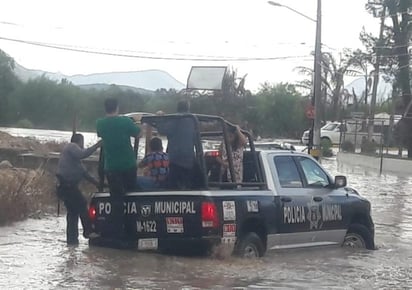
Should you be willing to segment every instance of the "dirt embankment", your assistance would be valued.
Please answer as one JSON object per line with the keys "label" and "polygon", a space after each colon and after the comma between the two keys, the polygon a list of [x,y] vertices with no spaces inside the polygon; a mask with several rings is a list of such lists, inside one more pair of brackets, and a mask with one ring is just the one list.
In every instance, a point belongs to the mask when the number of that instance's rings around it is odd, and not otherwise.
{"label": "dirt embankment", "polygon": [[0,149],[13,149],[17,150],[33,152],[38,153],[46,153],[54,151],[55,152],[60,152],[65,143],[58,143],[54,142],[42,143],[34,139],[25,137],[15,137],[5,132],[0,132]]}
{"label": "dirt embankment", "polygon": [[[21,220],[30,216],[39,216],[45,213],[54,211],[55,213],[57,201],[55,194],[55,178],[51,173],[42,168],[35,169],[17,168],[6,158],[0,161],[0,226],[14,221]],[[30,138],[14,137],[4,132],[0,132],[0,149],[6,149],[26,152],[45,153],[52,151],[60,151],[62,144],[51,143],[43,144]]]}

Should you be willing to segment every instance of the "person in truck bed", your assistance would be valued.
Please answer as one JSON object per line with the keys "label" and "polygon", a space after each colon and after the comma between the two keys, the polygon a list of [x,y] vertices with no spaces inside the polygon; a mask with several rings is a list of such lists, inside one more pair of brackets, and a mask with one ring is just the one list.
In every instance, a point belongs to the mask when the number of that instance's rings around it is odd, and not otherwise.
{"label": "person in truck bed", "polygon": [[150,189],[159,188],[164,186],[169,172],[169,158],[167,153],[163,152],[162,139],[155,137],[150,140],[150,153],[147,154],[139,164],[139,168],[143,168],[148,170],[148,176],[138,176],[137,181],[138,185],[143,189]]}
{"label": "person in truck bed", "polygon": [[104,168],[110,190],[111,208],[111,230],[115,239],[123,239],[125,234],[124,224],[123,201],[123,197],[126,192],[130,192],[136,190],[137,169],[136,158],[130,141],[130,137],[138,138],[141,131],[139,127],[134,123],[132,119],[126,116],[119,116],[119,106],[116,98],[109,98],[104,101],[106,116],[107,117],[97,120],[96,125],[97,135],[103,139]]}
{"label": "person in truck bed", "polygon": [[[179,189],[181,190],[193,188],[196,171],[195,148],[196,133],[194,120],[188,117],[165,121],[158,124],[158,132],[163,135],[167,135],[168,141],[167,153],[168,153],[170,162],[169,166],[168,187],[171,189]],[[177,114],[188,114],[190,110],[190,106],[188,101],[182,100],[177,104]]]}
{"label": "person in truck bed", "polygon": [[96,236],[92,232],[91,223],[89,219],[88,212],[87,203],[85,198],[79,189],[79,183],[84,178],[98,187],[98,181],[88,173],[81,163],[81,159],[87,158],[100,146],[101,142],[99,142],[87,149],[83,149],[84,145],[84,138],[82,134],[73,134],[71,141],[64,147],[59,159],[57,173],[58,182],[57,193],[59,199],[63,200],[65,206],[67,210],[67,214],[66,218],[67,222],[66,235],[67,245],[73,245],[78,244],[78,221],[80,217],[83,229],[83,236],[86,238],[92,238]]}
{"label": "person in truck bed", "polygon": [[243,178],[243,155],[244,147],[248,141],[241,131],[239,125],[234,128],[229,128],[228,140],[231,147],[234,173],[234,178],[232,179],[230,174],[229,165],[226,147],[222,141],[221,148],[221,157],[217,157],[217,161],[222,165],[223,171],[227,171],[227,180],[230,182],[241,183]]}

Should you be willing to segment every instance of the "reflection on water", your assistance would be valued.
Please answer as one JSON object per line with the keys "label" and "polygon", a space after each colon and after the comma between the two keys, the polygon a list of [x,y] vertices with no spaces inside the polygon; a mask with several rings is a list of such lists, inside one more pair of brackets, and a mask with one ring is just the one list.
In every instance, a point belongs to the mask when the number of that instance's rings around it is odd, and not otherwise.
{"label": "reflection on water", "polygon": [[88,247],[84,239],[78,247],[66,247],[64,240],[65,218],[50,217],[40,220],[28,220],[0,230],[0,288],[75,289],[83,288],[94,289],[134,289],[138,288],[167,289],[221,289],[234,288],[283,289],[287,288],[300,289],[375,289],[379,288],[396,289],[412,286],[412,225],[411,178],[400,177],[387,175],[379,177],[377,173],[366,172],[359,168],[338,167],[336,160],[323,160],[323,165],[334,175],[347,174],[349,186],[356,188],[372,202],[374,219],[376,226],[376,244],[380,250],[373,251],[336,248],[318,249],[303,249],[269,253],[262,259],[255,261],[242,260],[230,257],[223,260],[200,257],[178,257],[155,254]]}

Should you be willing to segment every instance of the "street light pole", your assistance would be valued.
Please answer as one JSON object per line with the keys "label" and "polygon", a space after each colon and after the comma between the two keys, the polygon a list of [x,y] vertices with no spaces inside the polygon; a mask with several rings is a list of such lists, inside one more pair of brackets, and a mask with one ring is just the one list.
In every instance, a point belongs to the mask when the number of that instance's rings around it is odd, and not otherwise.
{"label": "street light pole", "polygon": [[304,17],[309,20],[314,21],[312,22],[316,22],[316,20],[296,10],[288,6],[272,1],[268,1],[269,4],[274,6],[283,7],[292,11],[295,13],[296,13]]}
{"label": "street light pole", "polygon": [[313,107],[314,111],[314,117],[312,127],[312,140],[310,140],[310,144],[314,146],[309,146],[310,154],[316,158],[320,157],[321,148],[320,127],[320,116],[321,94],[321,64],[322,60],[321,43],[321,0],[317,0],[317,16],[316,20],[288,6],[272,1],[267,1],[271,5],[286,8],[316,23],[315,55],[314,60],[314,68],[313,89],[311,103]]}
{"label": "street light pole", "polygon": [[315,46],[314,83],[314,87],[312,99],[312,104],[314,108],[313,133],[313,149],[310,150],[310,154],[315,157],[319,158],[321,154],[321,150],[320,125],[320,115],[321,93],[321,64],[322,60],[321,43],[321,0],[317,0],[317,9],[316,32]]}

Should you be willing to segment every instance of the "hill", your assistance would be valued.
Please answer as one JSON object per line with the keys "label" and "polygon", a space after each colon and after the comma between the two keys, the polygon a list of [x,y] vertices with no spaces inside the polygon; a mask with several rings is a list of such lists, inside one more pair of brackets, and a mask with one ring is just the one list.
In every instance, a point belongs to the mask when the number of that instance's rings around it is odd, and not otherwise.
{"label": "hill", "polygon": [[[138,93],[142,95],[148,96],[152,96],[155,94],[154,91],[147,90],[145,89],[128,86],[121,85],[117,85],[117,87],[124,91],[130,90],[133,92]],[[78,85],[81,89],[92,90],[92,89],[100,91],[109,89],[111,85],[107,84],[87,84],[85,85]]]}
{"label": "hill", "polygon": [[186,86],[177,80],[167,72],[160,70],[147,70],[141,71],[119,72],[98,73],[86,75],[76,75],[70,76],[59,73],[55,73],[38,70],[34,70],[28,69],[16,63],[14,71],[19,78],[24,81],[42,76],[43,75],[48,78],[53,80],[60,81],[64,78],[76,85],[80,86],[89,85],[95,86],[94,88],[99,89],[103,85],[109,85],[113,84],[153,91],[164,88],[165,89],[172,89],[181,90]]}

